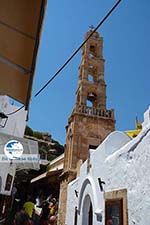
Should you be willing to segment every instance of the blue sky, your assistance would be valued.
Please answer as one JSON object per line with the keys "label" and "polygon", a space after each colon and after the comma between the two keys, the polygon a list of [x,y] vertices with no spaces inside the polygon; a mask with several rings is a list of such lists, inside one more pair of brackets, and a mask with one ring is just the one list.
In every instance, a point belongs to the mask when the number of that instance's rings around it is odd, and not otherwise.
{"label": "blue sky", "polygon": [[[115,108],[116,129],[122,131],[134,128],[136,115],[141,120],[143,120],[143,114],[150,104],[150,73],[149,75],[150,67],[150,24],[150,0],[124,0],[98,31],[104,39],[104,50],[103,54],[105,59],[105,78],[107,85],[107,109]],[[47,6],[39,52],[36,69],[32,95],[34,95],[41,87],[60,67],[72,53],[81,43],[84,39],[85,34],[88,30],[90,25],[96,26],[106,13],[116,1],[112,0],[79,0],[73,1],[67,0],[55,1],[49,0]],[[29,120],[28,124],[35,130],[51,132],[52,136],[63,144],[66,136],[65,127],[67,124],[67,120],[73,108],[75,101],[75,93],[77,88],[78,74],[78,69],[81,58],[81,52],[79,52],[69,64],[51,84],[36,98],[32,101],[30,107]]]}

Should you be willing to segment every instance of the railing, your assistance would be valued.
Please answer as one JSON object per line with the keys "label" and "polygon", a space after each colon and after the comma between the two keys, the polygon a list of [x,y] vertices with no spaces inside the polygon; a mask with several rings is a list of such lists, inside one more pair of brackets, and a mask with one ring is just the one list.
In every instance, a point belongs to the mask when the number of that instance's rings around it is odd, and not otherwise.
{"label": "railing", "polygon": [[105,118],[114,119],[114,110],[99,109],[99,108],[90,107],[82,105],[78,105],[74,108],[73,113],[78,113],[85,114],[91,116],[103,117]]}

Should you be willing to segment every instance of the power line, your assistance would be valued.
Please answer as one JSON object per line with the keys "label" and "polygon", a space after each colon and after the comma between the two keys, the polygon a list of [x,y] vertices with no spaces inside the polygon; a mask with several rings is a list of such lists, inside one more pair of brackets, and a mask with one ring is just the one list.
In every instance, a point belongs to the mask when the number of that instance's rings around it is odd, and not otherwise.
{"label": "power line", "polygon": [[[73,53],[66,61],[61,67],[45,84],[34,96],[35,97],[36,97],[51,83],[55,78],[55,77],[59,75],[59,74],[67,65],[72,59],[79,51],[89,39],[98,29],[106,20],[111,14],[119,4],[121,1],[122,0],[118,0],[116,3],[109,11],[99,23],[96,27],[85,40]],[[10,113],[6,114],[7,116],[12,115],[16,113],[21,110],[24,106],[21,106],[21,107],[14,111]]]}
{"label": "power line", "polygon": [[21,109],[25,107],[24,105],[14,111],[11,112],[6,114],[8,116],[12,115],[16,113],[21,110]]}
{"label": "power line", "polygon": [[116,3],[104,17],[99,23],[96,27],[91,33],[85,40],[73,53],[67,61],[66,59],[66,61],[58,71],[52,76],[40,90],[36,93],[34,97],[36,97],[51,83],[58,74],[59,76],[59,74],[66,66],[79,51],[89,39],[93,34],[105,21],[115,9],[119,4],[122,1],[120,0],[116,2]]}

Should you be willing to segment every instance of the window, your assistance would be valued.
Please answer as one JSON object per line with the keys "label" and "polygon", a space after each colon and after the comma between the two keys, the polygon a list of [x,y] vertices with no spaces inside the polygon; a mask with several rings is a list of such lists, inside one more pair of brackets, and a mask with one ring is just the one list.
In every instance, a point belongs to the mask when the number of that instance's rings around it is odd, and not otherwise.
{"label": "window", "polygon": [[95,53],[95,47],[96,46],[92,45],[90,47],[90,52]]}
{"label": "window", "polygon": [[99,145],[89,145],[89,149],[96,149],[98,146]]}
{"label": "window", "polygon": [[88,81],[93,83],[94,81],[93,77],[90,73],[88,76]]}
{"label": "window", "polygon": [[91,45],[90,48],[90,56],[92,57],[96,57],[96,47],[93,45]]}
{"label": "window", "polygon": [[125,189],[120,189],[122,190],[118,190],[109,192],[105,192],[105,225],[124,225],[124,224],[128,225],[128,219],[127,202],[127,190]]}
{"label": "window", "polygon": [[13,176],[9,174],[8,173],[6,181],[5,188],[6,191],[10,191],[13,178]]}
{"label": "window", "polygon": [[93,102],[89,100],[87,100],[86,103],[87,107],[93,107]]}
{"label": "window", "polygon": [[123,225],[123,200],[121,199],[119,200],[110,200],[106,201],[105,206],[106,220],[105,224],[108,225]]}

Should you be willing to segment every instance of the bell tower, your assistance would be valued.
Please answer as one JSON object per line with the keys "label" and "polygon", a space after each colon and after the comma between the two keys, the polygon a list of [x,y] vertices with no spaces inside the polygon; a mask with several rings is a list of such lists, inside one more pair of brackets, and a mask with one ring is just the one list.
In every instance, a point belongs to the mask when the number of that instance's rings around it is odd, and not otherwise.
{"label": "bell tower", "polygon": [[[79,77],[78,86],[76,94],[76,104],[72,113],[68,121],[67,132],[66,144],[65,157],[64,172],[69,171],[76,170],[77,166],[77,162],[81,159],[82,161],[86,160],[88,156],[88,152],[90,148],[94,149],[104,140],[107,135],[115,129],[114,111],[106,109],[106,86],[104,78],[104,63],[105,61],[103,57],[103,39],[98,32],[95,32],[86,43],[83,47],[82,52],[82,57],[81,62],[79,68]],[[91,29],[86,35],[85,39],[89,36],[92,31]]]}
{"label": "bell tower", "polygon": [[[106,109],[106,86],[104,78],[104,63],[105,61],[103,57],[103,39],[96,31],[88,40],[85,44],[82,49],[82,55],[81,62],[79,68],[79,75],[78,86],[76,94],[76,103],[72,113],[68,120],[68,124],[66,128],[67,134],[66,139],[66,143],[63,174],[62,173],[61,180],[62,178],[60,189],[60,206],[61,212],[64,218],[66,208],[67,186],[69,182],[76,178],[78,163],[80,160],[85,161],[88,157],[89,149],[95,149],[106,137],[109,133],[115,130],[115,126],[114,111]],[[92,30],[89,30],[86,34],[86,38],[91,34]],[[62,224],[65,224],[63,217],[62,220]]]}
{"label": "bell tower", "polygon": [[[99,36],[98,32],[94,33],[92,37],[87,41],[82,50],[82,58],[79,71],[79,81],[77,93],[77,102],[76,100],[77,105],[79,105],[90,106],[91,108],[102,109],[106,109],[106,85],[104,79],[104,61],[102,53],[103,45],[103,39]],[[90,33],[90,31],[86,34],[86,39]]]}

